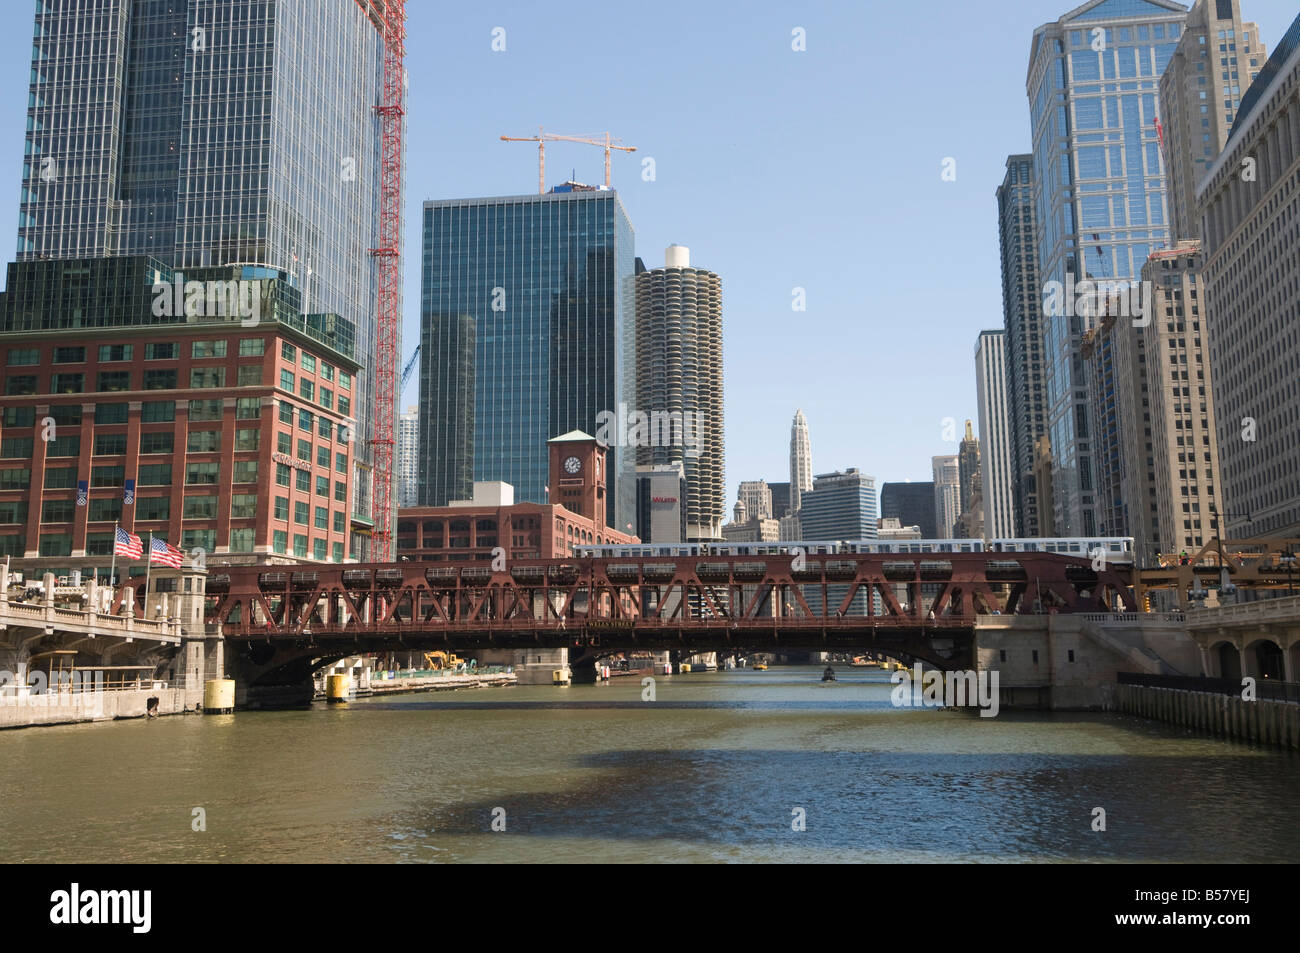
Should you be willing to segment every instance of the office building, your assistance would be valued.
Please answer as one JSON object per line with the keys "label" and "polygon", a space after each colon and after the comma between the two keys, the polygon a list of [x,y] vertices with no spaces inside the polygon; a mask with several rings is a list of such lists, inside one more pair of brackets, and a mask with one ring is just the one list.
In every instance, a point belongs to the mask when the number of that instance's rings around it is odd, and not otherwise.
{"label": "office building", "polygon": [[902,526],[918,525],[924,539],[942,538],[937,532],[935,502],[935,483],[927,482],[888,482],[883,484],[880,497],[880,517],[897,519]]}
{"label": "office building", "polygon": [[371,0],[321,0],[315,3],[185,0],[163,3],[87,0],[37,4],[18,228],[18,261],[148,256],[190,278],[194,269],[253,264],[279,274],[299,293],[302,313],[337,315],[355,329],[355,355],[362,368],[353,381],[355,512],[368,514],[375,321],[376,284],[370,250],[377,238],[379,137],[373,107],[381,99],[383,51],[377,13]]}
{"label": "office building", "polygon": [[[1053,460],[1054,515],[1058,533],[1069,536],[1095,535],[1099,528],[1096,447],[1091,405],[1080,352],[1080,339],[1096,312],[1084,281],[1136,281],[1150,252],[1169,243],[1169,231],[1157,120],[1158,83],[1181,37],[1187,9],[1171,0],[1092,0],[1034,31],[1026,87],[1031,113],[1034,209],[1039,284],[1044,304],[1044,354],[1047,391],[1046,428]],[[1048,507],[1038,486],[1040,515]]]}
{"label": "office building", "polygon": [[878,517],[875,478],[862,474],[856,467],[845,470],[816,476],[810,491],[803,495],[799,515],[804,538],[810,540],[839,540],[875,538]]}
{"label": "office building", "polygon": [[742,481],[739,486],[738,495],[738,500],[744,503],[748,516],[760,518],[774,518],[771,488],[763,479],[754,481]]}
{"label": "office building", "polygon": [[1012,454],[1014,429],[1012,425],[1007,386],[1006,332],[999,330],[982,331],[978,337],[975,352],[977,397],[981,445],[980,458],[984,537],[994,539],[1016,536],[1013,459]]}
{"label": "office building", "polygon": [[[1300,18],[1295,19],[1240,103],[1225,150],[1215,161],[1197,191],[1203,218],[1204,276],[1212,386],[1221,476],[1220,506],[1228,537],[1300,536],[1300,441],[1297,437],[1300,403],[1295,384],[1300,360],[1300,220]],[[1199,381],[1189,374],[1186,381],[1194,407],[1199,406]],[[1252,168],[1250,180],[1242,173]]]}
{"label": "office building", "polygon": [[651,466],[638,466],[636,471],[637,489],[637,517],[635,532],[642,542],[658,544],[687,541],[687,534],[685,502],[687,494],[684,469],[681,464],[664,464]]}
{"label": "office building", "polygon": [[771,498],[772,514],[774,518],[780,519],[791,513],[790,500],[791,483],[787,482],[767,483]]}
{"label": "office building", "polygon": [[[959,445],[958,461],[960,510],[956,524],[959,530],[953,534],[958,538],[977,538],[982,536],[982,492],[980,464],[980,441],[974,435],[971,420],[966,420],[964,438]],[[980,534],[975,532],[976,527],[981,529]]]}
{"label": "office building", "polygon": [[441,506],[469,496],[474,480],[476,401],[477,322],[471,314],[426,314],[422,315],[421,331],[419,436],[417,442],[417,503],[423,506]]}
{"label": "office building", "polygon": [[[510,482],[522,501],[547,503],[548,438],[578,429],[606,440],[609,450],[607,521],[614,528],[635,522],[635,428],[631,423],[636,374],[633,230],[617,192],[571,184],[544,194],[428,201],[423,206],[422,334],[438,321],[473,319],[476,327],[474,350],[473,480]],[[453,420],[457,410],[442,379],[449,364],[427,347],[422,350],[420,413],[430,420]],[[426,472],[437,467],[439,449],[429,442],[422,446]]]}
{"label": "office building", "polygon": [[881,540],[907,540],[924,538],[919,526],[902,526],[897,518],[883,517],[878,520],[877,538]]}
{"label": "office building", "polygon": [[647,439],[637,442],[636,459],[637,465],[682,464],[687,478],[686,510],[688,539],[716,539],[726,512],[723,409],[721,284],[717,274],[690,265],[689,248],[674,244],[665,251],[665,267],[636,273],[636,410],[648,417]]}
{"label": "office building", "polygon": [[399,508],[413,506],[418,503],[418,449],[419,421],[418,406],[411,406],[398,418],[396,480],[395,494]]}
{"label": "office building", "polygon": [[955,538],[957,520],[961,512],[959,463],[957,455],[944,455],[932,457],[935,515],[938,538]]}
{"label": "office building", "polygon": [[1159,84],[1160,95],[1161,141],[1168,177],[1171,236],[1174,242],[1200,239],[1200,219],[1195,187],[1226,144],[1242,99],[1242,91],[1248,88],[1264,65],[1268,55],[1257,24],[1242,19],[1241,0],[1197,0],[1187,15],[1183,34]]}
{"label": "office building", "polygon": [[[212,288],[242,287],[257,303],[258,320],[245,327],[238,316],[155,312],[155,286],[168,296],[176,286],[171,266],[146,256],[13,262],[0,305],[0,343],[4,373],[0,423],[0,550],[62,575],[79,561],[94,563],[107,578],[116,524],[137,535],[158,537],[211,564],[293,560],[338,561],[361,558],[355,539],[369,521],[352,513],[355,438],[352,405],[359,369],[353,325],[337,315],[301,315],[299,293],[287,274],[249,266],[191,270],[188,277]],[[144,562],[118,562],[119,580],[145,572]]]}
{"label": "office building", "polygon": [[1014,521],[1014,536],[1033,537],[1038,536],[1040,496],[1033,474],[1034,445],[1046,429],[1046,390],[1043,345],[1043,312],[1036,267],[1037,241],[1033,195],[1033,156],[1013,155],[1007,158],[1006,174],[997,194],[1006,359],[1006,382]]}
{"label": "office building", "polygon": [[791,512],[797,513],[801,506],[801,498],[804,493],[811,491],[813,483],[811,447],[807,420],[801,409],[797,410],[792,423],[789,454],[790,462],[790,481],[789,502]]}

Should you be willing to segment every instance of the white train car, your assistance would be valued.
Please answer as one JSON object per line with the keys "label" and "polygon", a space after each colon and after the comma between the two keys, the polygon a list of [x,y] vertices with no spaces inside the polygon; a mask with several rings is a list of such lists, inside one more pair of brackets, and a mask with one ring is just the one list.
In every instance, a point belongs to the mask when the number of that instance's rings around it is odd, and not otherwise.
{"label": "white train car", "polygon": [[1106,561],[1118,564],[1132,564],[1134,557],[1134,537],[1077,537],[1073,538],[1025,538],[1021,539],[1007,538],[990,540],[989,551],[1022,553],[1041,552],[1075,556],[1082,558],[1096,558],[1099,552],[1103,554]]}
{"label": "white train car", "polygon": [[979,553],[986,551],[984,541],[977,539],[867,539],[844,542],[842,552],[847,553],[878,554],[912,554]]}

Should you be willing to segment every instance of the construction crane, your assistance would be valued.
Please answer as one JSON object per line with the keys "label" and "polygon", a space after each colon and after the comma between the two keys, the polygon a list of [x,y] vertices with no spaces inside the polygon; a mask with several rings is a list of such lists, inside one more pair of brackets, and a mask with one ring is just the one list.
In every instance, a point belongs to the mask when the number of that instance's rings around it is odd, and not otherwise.
{"label": "construction crane", "polygon": [[370,250],[377,263],[377,328],[374,373],[374,432],[371,442],[373,469],[373,505],[372,560],[385,562],[393,559],[393,489],[396,421],[397,343],[401,314],[401,261],[400,257],[403,139],[405,82],[404,47],[406,32],[405,0],[389,0],[371,7],[384,44],[381,102],[374,108],[380,124],[380,155],[379,232],[377,246]]}
{"label": "construction crane", "polygon": [[539,136],[527,137],[500,136],[501,141],[537,142],[539,151],[539,194],[545,194],[545,145],[547,141],[561,141],[582,143],[604,147],[605,173],[605,187],[609,188],[611,184],[611,149],[627,152],[636,152],[636,147],[617,145],[622,140],[611,138],[610,132],[605,132],[602,139],[591,137],[548,134],[539,126]]}
{"label": "construction crane", "polygon": [[402,372],[398,390],[403,391],[413,371],[420,354],[422,345],[418,344],[408,360]]}

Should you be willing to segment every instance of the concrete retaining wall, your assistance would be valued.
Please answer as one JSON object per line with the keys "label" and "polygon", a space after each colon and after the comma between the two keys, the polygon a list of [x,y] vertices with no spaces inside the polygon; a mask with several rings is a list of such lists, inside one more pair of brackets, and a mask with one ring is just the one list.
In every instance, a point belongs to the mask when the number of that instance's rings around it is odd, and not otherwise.
{"label": "concrete retaining wall", "polygon": [[1239,696],[1130,685],[1116,685],[1113,702],[1118,711],[1186,727],[1205,734],[1296,749],[1300,749],[1300,705],[1280,701],[1264,700],[1246,701]]}
{"label": "concrete retaining wall", "polygon": [[0,699],[0,729],[146,717],[149,698],[158,698],[158,715],[178,714],[202,704],[203,688],[192,690],[169,688],[157,690],[106,691],[98,693],[52,693],[24,698],[10,696]]}

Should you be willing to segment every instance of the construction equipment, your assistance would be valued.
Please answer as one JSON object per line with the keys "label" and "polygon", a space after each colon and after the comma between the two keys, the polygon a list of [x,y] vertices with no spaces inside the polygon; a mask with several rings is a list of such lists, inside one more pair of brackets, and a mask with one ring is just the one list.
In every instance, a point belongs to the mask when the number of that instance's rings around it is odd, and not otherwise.
{"label": "construction equipment", "polygon": [[465,660],[460,658],[454,652],[438,651],[424,653],[425,664],[426,668],[437,671],[441,670],[452,671],[457,671],[465,664]]}
{"label": "construction equipment", "polygon": [[636,147],[617,145],[622,140],[611,138],[609,131],[603,134],[603,140],[595,137],[548,134],[539,126],[539,135],[531,137],[518,137],[500,136],[501,141],[537,142],[539,151],[539,194],[545,194],[545,145],[547,141],[561,141],[582,143],[604,147],[605,173],[605,187],[609,188],[611,184],[611,166],[610,159],[611,149],[627,152],[636,152]]}
{"label": "construction equipment", "polygon": [[404,44],[406,32],[405,0],[388,0],[381,6],[373,7],[384,42],[382,101],[374,108],[380,122],[381,139],[380,156],[379,233],[377,247],[370,250],[377,263],[377,328],[373,386],[374,430],[371,442],[373,466],[373,502],[372,560],[387,562],[393,559],[393,484],[396,422],[397,342],[401,318],[401,261],[400,256],[404,101],[405,93]]}
{"label": "construction equipment", "polygon": [[413,371],[420,354],[422,345],[418,344],[408,360],[401,374],[398,390],[400,393],[404,389]]}

